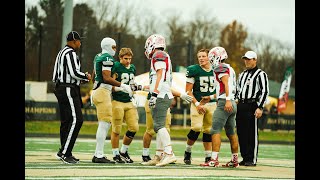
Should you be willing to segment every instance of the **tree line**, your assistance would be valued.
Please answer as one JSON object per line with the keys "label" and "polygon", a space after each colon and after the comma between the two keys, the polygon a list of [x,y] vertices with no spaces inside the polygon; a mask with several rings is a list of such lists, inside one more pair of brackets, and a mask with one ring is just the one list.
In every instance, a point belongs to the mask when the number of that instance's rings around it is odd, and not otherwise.
{"label": "tree line", "polygon": [[[82,64],[82,71],[87,71],[91,72],[93,68],[93,59],[96,54],[101,52],[100,43],[104,37],[110,37],[115,39],[117,43],[117,50],[123,47],[130,47],[134,54],[132,63],[137,67],[137,75],[148,72],[150,67],[150,63],[146,58],[144,54],[144,46],[146,38],[152,34],[160,32],[166,38],[167,44],[167,50],[171,57],[174,71],[180,67],[186,67],[192,64],[198,63],[196,56],[197,51],[202,48],[206,48],[210,49],[215,46],[222,46],[227,50],[229,58],[227,62],[233,66],[237,74],[244,70],[244,64],[240,57],[248,50],[253,50],[257,52],[258,56],[258,66],[266,72],[270,80],[281,82],[283,78],[286,67],[290,66],[295,69],[295,52],[293,48],[288,45],[270,37],[259,34],[249,34],[247,28],[242,24],[234,20],[228,24],[221,24],[215,16],[210,16],[210,13],[202,9],[196,12],[189,21],[183,22],[178,14],[171,14],[167,17],[161,17],[154,15],[152,11],[141,9],[131,1],[124,5],[119,3],[119,1],[105,0],[98,0],[93,2],[75,4],[73,11],[73,30],[78,31],[84,38],[81,48],[78,54]],[[39,6],[32,6],[26,9],[25,34],[25,80],[34,81],[51,81],[53,68],[57,52],[61,49],[61,39],[62,35],[64,4],[64,0],[39,0]],[[293,71],[291,86],[295,87],[295,72]],[[115,57],[118,60],[117,53]]]}

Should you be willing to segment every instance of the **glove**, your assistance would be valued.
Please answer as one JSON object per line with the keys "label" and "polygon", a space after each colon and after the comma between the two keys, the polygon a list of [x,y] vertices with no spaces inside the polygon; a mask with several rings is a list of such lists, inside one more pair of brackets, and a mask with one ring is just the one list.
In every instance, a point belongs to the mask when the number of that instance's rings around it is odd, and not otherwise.
{"label": "glove", "polygon": [[181,93],[180,98],[187,102],[188,103],[192,102],[193,98],[194,97],[190,96],[185,92],[183,93]]}
{"label": "glove", "polygon": [[143,86],[141,85],[136,84],[138,83],[132,83],[134,84],[130,84],[130,86],[132,91],[136,91],[143,90]]}
{"label": "glove", "polygon": [[123,91],[125,90],[121,87],[119,87],[115,86],[114,88],[115,92],[122,91]]}
{"label": "glove", "polygon": [[126,84],[121,84],[120,87],[123,88],[123,92],[128,93],[131,98],[132,96],[132,91],[130,86]]}
{"label": "glove", "polygon": [[150,99],[149,100],[149,107],[151,108],[155,108],[157,97],[158,94],[154,92],[153,92]]}

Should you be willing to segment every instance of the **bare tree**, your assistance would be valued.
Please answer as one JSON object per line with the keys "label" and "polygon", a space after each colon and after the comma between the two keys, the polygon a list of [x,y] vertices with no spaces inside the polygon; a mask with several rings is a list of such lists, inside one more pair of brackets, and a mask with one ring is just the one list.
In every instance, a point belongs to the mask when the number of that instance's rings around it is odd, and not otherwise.
{"label": "bare tree", "polygon": [[224,47],[228,53],[228,62],[234,69],[236,73],[237,74],[238,74],[243,70],[244,66],[243,62],[241,60],[241,56],[245,53],[246,49],[244,46],[244,43],[247,37],[247,32],[245,27],[240,23],[239,23],[235,20],[229,24],[221,31],[220,42],[220,46]]}

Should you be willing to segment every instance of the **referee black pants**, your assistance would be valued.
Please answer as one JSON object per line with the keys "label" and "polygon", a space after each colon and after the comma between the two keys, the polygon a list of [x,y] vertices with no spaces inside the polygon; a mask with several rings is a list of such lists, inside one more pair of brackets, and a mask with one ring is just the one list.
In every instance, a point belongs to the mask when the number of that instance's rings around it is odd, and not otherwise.
{"label": "referee black pants", "polygon": [[240,152],[244,162],[251,162],[255,164],[256,164],[257,160],[258,152],[258,147],[259,143],[258,138],[258,124],[254,114],[256,109],[257,109],[257,105],[254,101],[254,103],[243,103],[239,102],[237,105],[236,123],[238,139],[239,139],[239,144]]}
{"label": "referee black pants", "polygon": [[79,132],[82,126],[83,122],[83,117],[81,109],[82,105],[81,97],[80,92],[80,88],[77,86],[70,87],[61,85],[57,86],[54,93],[58,100],[59,107],[60,113],[60,142],[61,146],[59,151],[67,157],[72,156],[72,151]]}

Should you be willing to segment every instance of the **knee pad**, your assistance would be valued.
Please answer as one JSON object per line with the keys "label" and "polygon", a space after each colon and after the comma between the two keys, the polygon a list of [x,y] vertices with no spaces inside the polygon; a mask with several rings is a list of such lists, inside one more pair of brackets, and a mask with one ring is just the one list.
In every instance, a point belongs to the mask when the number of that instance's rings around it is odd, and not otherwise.
{"label": "knee pad", "polygon": [[127,137],[131,139],[133,139],[136,133],[137,132],[133,132],[127,131],[126,134]]}
{"label": "knee pad", "polygon": [[203,132],[203,136],[202,141],[205,142],[212,142],[212,139],[210,134],[204,133]]}
{"label": "knee pad", "polygon": [[200,133],[201,132],[195,132],[195,131],[191,129],[188,134],[187,137],[191,140],[196,141],[197,140]]}

